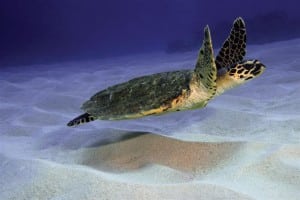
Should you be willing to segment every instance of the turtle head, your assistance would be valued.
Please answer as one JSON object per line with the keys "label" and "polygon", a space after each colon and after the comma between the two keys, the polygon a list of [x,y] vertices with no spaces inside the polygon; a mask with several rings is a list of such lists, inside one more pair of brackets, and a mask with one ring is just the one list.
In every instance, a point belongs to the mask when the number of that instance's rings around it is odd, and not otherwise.
{"label": "turtle head", "polygon": [[265,65],[264,65],[260,62],[257,60],[246,60],[248,61],[244,61],[230,67],[229,68],[227,74],[237,83],[243,84],[243,83],[256,77],[257,77],[263,73],[265,69]]}
{"label": "turtle head", "polygon": [[248,61],[243,61],[239,63],[227,68],[226,72],[223,73],[218,75],[217,82],[217,94],[220,94],[229,89],[237,86],[242,84],[259,76],[263,73],[266,67],[262,63],[257,60],[246,60]]}

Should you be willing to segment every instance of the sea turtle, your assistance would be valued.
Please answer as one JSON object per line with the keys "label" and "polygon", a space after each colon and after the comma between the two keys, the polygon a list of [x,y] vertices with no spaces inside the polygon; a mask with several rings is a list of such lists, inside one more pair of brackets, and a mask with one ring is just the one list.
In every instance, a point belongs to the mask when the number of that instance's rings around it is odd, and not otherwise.
{"label": "sea turtle", "polygon": [[95,94],[81,106],[85,113],[70,121],[67,125],[72,126],[89,122],[97,119],[104,120],[117,120],[138,118],[150,115],[157,115],[170,112],[203,108],[207,105],[208,101],[227,90],[242,84],[253,78],[258,76],[263,73],[265,66],[257,60],[249,60],[243,61],[246,51],[246,32],[244,20],[239,17],[234,22],[229,36],[224,42],[215,60],[214,57],[210,31],[208,25],[204,29],[204,38],[194,70],[185,70],[159,73],[147,76],[135,78],[126,82],[112,86]]}

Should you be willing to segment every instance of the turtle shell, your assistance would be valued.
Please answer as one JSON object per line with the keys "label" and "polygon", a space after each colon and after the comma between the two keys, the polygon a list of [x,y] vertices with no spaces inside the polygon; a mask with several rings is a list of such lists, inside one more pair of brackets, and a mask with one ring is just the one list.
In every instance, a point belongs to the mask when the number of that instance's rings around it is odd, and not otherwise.
{"label": "turtle shell", "polygon": [[157,114],[166,110],[171,107],[171,102],[183,93],[181,91],[190,91],[189,84],[192,77],[192,70],[184,70],[180,71],[166,72],[135,78],[127,82],[115,85],[99,92],[94,95],[82,105],[82,110],[99,119],[106,119],[111,120],[135,118],[150,114]]}

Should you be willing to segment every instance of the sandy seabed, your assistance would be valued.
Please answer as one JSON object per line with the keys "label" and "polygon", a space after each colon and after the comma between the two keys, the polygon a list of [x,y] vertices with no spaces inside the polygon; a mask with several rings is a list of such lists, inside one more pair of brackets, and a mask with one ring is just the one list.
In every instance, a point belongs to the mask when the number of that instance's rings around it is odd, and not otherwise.
{"label": "sandy seabed", "polygon": [[111,85],[129,80],[134,77],[165,71],[193,68],[198,52],[168,55],[160,52],[148,54],[90,61],[3,68],[0,73],[0,200],[67,199],[77,200],[110,199],[180,199],[281,199],[300,200],[300,39],[248,47],[248,58],[257,58],[268,67],[262,76],[211,101],[205,109],[182,112],[159,116],[152,116],[136,120],[111,122],[107,121],[98,121],[74,128],[67,127],[65,123],[81,113],[79,106],[94,93]]}

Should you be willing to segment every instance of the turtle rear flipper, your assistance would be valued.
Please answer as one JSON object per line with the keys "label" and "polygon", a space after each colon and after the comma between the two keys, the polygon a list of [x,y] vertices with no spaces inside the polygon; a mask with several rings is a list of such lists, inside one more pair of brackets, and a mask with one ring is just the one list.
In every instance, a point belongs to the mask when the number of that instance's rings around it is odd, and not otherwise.
{"label": "turtle rear flipper", "polygon": [[234,22],[230,34],[226,40],[224,42],[216,58],[216,66],[218,71],[224,67],[228,67],[232,65],[242,61],[246,53],[246,29],[245,24],[242,18],[238,17]]}
{"label": "turtle rear flipper", "polygon": [[67,126],[74,126],[79,125],[85,123],[87,123],[91,121],[94,121],[95,119],[94,117],[87,113],[85,113],[75,118],[69,122],[68,122]]}
{"label": "turtle rear flipper", "polygon": [[204,30],[204,39],[202,45],[200,49],[199,54],[194,71],[194,74],[196,78],[196,82],[197,82],[203,85],[211,96],[214,96],[216,91],[216,86],[217,72],[215,63],[213,50],[211,36],[210,31],[208,26],[206,26]]}

